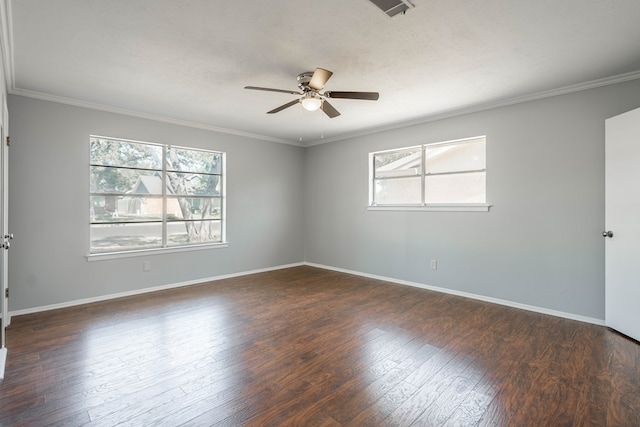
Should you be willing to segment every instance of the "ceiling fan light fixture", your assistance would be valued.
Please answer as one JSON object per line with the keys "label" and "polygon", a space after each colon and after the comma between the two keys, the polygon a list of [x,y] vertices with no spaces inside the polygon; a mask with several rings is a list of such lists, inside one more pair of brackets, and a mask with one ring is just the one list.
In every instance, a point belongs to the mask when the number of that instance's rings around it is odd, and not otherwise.
{"label": "ceiling fan light fixture", "polygon": [[322,102],[321,98],[315,94],[308,91],[301,100],[302,107],[308,111],[314,111],[318,110],[321,106]]}

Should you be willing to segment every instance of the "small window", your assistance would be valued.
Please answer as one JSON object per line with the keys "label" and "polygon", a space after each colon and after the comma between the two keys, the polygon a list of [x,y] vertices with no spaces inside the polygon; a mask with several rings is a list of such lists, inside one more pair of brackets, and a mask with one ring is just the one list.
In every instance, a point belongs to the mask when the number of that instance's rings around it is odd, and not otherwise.
{"label": "small window", "polygon": [[212,151],[166,145],[91,136],[90,144],[90,254],[118,253],[142,250],[208,244],[218,244],[224,241],[225,210],[224,177],[224,153]]}
{"label": "small window", "polygon": [[370,153],[370,206],[406,206],[425,207],[431,205],[475,205],[486,204],[486,136],[391,150],[380,152]]}

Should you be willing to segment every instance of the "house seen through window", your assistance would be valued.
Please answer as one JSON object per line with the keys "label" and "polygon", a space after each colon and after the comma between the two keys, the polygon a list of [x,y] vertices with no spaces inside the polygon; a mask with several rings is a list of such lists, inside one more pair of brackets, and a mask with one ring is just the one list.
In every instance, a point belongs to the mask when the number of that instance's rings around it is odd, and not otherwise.
{"label": "house seen through window", "polygon": [[370,206],[423,206],[443,204],[486,204],[486,136],[390,150],[370,154]]}
{"label": "house seen through window", "polygon": [[183,147],[91,136],[90,141],[90,254],[125,252],[148,249],[222,243],[225,237],[224,174],[225,153]]}

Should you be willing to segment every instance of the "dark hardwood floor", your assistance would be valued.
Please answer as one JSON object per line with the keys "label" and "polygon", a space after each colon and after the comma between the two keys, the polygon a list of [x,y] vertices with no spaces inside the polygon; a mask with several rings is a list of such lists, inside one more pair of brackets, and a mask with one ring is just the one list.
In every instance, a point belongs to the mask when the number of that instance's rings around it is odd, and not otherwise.
{"label": "dark hardwood floor", "polygon": [[640,426],[640,345],[606,328],[439,293],[308,267],[299,267],[14,318],[8,330],[8,357],[5,381],[0,384],[0,426],[80,425],[99,426],[210,426]]}

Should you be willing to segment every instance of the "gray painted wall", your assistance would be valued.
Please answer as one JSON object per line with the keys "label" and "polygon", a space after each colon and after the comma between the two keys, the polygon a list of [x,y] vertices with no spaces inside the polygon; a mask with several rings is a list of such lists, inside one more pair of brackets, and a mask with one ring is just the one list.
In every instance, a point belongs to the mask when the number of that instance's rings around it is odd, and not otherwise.
{"label": "gray painted wall", "polygon": [[[111,294],[294,263],[303,261],[303,235],[302,172],[303,148],[201,130],[11,95],[9,102],[11,137],[9,180],[9,208],[10,228],[15,237],[9,255],[10,310],[14,311]],[[180,253],[88,262],[88,163],[90,134],[181,145],[225,151],[227,155],[227,213],[228,217],[227,232],[229,246],[225,248]],[[151,261],[151,272],[142,272],[142,261]]]}
{"label": "gray painted wall", "polygon": [[[163,285],[305,261],[491,297],[597,319],[604,319],[604,241],[600,234],[604,225],[604,119],[640,106],[640,80],[629,82],[533,101],[303,149],[295,147],[15,96],[9,98],[12,144],[10,156],[10,227],[16,238],[9,254],[10,307],[13,311]],[[228,248],[92,262],[85,259],[88,248],[88,134],[95,134],[227,151],[228,159]],[[441,212],[367,212],[368,152],[487,134],[488,202],[494,205],[489,213]],[[152,261],[152,272],[142,273],[142,261]],[[429,270],[429,259],[438,259],[438,271]]]}
{"label": "gray painted wall", "polygon": [[[460,291],[597,319],[604,319],[604,239],[600,236],[604,226],[604,119],[640,106],[640,80],[518,104],[312,147],[305,151],[305,259],[309,262]],[[487,199],[494,207],[487,213],[449,212],[391,212],[367,211],[368,191],[368,152],[467,137],[487,135]],[[430,259],[438,260],[438,270],[430,270]]]}

